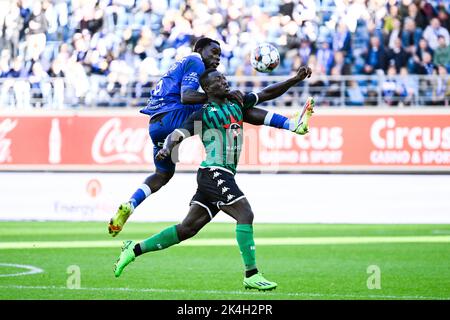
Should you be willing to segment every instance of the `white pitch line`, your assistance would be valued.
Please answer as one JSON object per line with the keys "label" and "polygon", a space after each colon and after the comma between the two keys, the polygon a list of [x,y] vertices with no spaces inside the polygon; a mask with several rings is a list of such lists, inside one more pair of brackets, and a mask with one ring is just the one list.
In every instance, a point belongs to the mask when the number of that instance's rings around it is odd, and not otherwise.
{"label": "white pitch line", "polygon": [[[450,235],[442,235],[438,236],[389,236],[355,237],[300,237],[278,238],[255,238],[256,246],[275,245],[329,245],[352,244],[392,243],[450,243]],[[124,241],[112,240],[103,240],[97,241],[34,241],[12,242],[0,242],[0,249],[30,249],[59,248],[113,248],[120,247]],[[214,239],[191,239],[181,243],[180,246],[236,246],[236,240],[228,238]]]}
{"label": "white pitch line", "polygon": [[288,296],[292,297],[305,298],[311,297],[316,298],[327,298],[325,297],[336,298],[363,299],[405,299],[410,300],[419,299],[446,300],[450,299],[450,297],[415,296],[391,295],[382,295],[346,294],[338,294],[295,292],[279,292],[273,291],[267,292],[245,291],[232,291],[210,290],[196,290],[174,289],[146,288],[107,288],[83,287],[75,289],[59,286],[34,286],[12,285],[0,285],[0,289],[41,290],[57,290],[80,291],[104,291],[125,292],[148,293],[156,293],[201,294],[212,295],[210,294],[229,295],[267,296],[279,297]]}
{"label": "white pitch line", "polygon": [[0,277],[13,277],[18,276],[29,275],[33,274],[42,273],[43,271],[42,269],[29,265],[12,264],[4,263],[0,263],[0,267],[4,266],[5,267],[11,267],[16,268],[27,269],[28,271],[18,273],[6,274],[0,274]]}

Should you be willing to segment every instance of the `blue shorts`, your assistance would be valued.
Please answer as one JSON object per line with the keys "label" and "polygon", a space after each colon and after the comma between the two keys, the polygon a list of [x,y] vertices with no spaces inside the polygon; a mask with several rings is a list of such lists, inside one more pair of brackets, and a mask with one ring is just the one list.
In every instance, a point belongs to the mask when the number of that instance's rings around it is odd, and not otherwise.
{"label": "blue shorts", "polygon": [[182,109],[178,109],[155,115],[151,119],[149,127],[149,134],[154,145],[153,151],[154,163],[157,169],[161,171],[170,173],[175,171],[175,164],[172,160],[172,157],[168,157],[161,161],[155,159],[156,155],[163,146],[166,137],[176,129],[181,127],[184,121],[193,113],[201,108],[201,105],[185,105]]}

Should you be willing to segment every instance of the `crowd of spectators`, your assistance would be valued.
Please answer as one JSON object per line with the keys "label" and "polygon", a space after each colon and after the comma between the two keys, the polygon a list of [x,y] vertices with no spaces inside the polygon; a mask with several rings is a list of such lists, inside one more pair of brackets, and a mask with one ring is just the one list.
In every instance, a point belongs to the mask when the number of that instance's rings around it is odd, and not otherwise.
{"label": "crowd of spectators", "polygon": [[[43,102],[58,108],[66,104],[75,105],[125,106],[142,105],[149,96],[153,83],[151,78],[164,74],[173,62],[189,53],[195,40],[204,35],[221,41],[222,53],[221,71],[229,75],[257,75],[249,60],[249,51],[257,42],[270,42],[276,45],[282,57],[280,66],[275,70],[274,75],[288,75],[304,64],[312,66],[314,77],[308,84],[308,90],[319,98],[319,105],[338,105],[344,97],[346,105],[378,104],[380,100],[375,96],[381,92],[382,103],[391,105],[416,103],[422,89],[425,99],[424,104],[447,105],[450,98],[450,81],[448,75],[450,68],[450,1],[445,0],[188,0],[13,0],[0,3],[0,107],[13,104],[21,108]],[[374,81],[356,77],[346,81],[344,93],[338,80],[341,75],[379,75]],[[439,75],[429,80],[420,81],[409,75]]]}

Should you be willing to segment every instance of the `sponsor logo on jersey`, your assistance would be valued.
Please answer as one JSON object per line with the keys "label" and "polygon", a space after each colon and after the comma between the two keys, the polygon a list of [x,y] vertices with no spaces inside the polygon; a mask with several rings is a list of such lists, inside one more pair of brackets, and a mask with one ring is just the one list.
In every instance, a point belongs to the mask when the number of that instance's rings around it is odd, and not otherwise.
{"label": "sponsor logo on jersey", "polygon": [[183,76],[183,81],[186,81],[198,83],[199,81],[198,73],[194,72],[192,72],[188,74],[184,77]]}

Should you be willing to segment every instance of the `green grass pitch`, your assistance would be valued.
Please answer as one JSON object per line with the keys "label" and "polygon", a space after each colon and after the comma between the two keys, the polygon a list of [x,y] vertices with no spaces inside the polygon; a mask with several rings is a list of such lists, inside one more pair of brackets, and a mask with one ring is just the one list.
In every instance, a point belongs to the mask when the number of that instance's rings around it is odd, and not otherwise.
{"label": "green grass pitch", "polygon": [[[182,244],[165,250],[144,255],[128,266],[120,278],[114,278],[113,265],[120,252],[121,241],[129,239],[142,240],[173,223],[128,223],[118,238],[111,238],[107,231],[106,223],[92,222],[9,222],[1,221],[0,226],[0,300],[17,299],[189,299],[277,300],[284,299],[450,299],[450,225],[361,225],[305,224],[256,224],[254,228],[258,266],[267,278],[277,282],[279,286],[275,291],[263,292],[244,290],[242,285],[243,269],[241,258],[235,241],[234,224],[222,223],[210,223],[195,237]],[[80,288],[75,287],[79,278]]]}

